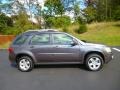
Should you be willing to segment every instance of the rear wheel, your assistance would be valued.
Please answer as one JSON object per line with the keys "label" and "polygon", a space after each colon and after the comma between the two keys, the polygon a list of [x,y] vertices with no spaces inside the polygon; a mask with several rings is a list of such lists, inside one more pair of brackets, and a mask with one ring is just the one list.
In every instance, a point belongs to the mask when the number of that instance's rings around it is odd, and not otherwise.
{"label": "rear wheel", "polygon": [[100,55],[96,54],[91,54],[89,55],[88,55],[86,59],[86,63],[85,63],[87,68],[92,71],[99,71],[103,66],[103,62],[104,64],[103,59]]}
{"label": "rear wheel", "polygon": [[18,57],[18,61],[17,65],[19,70],[23,72],[27,72],[32,70],[33,68],[33,63],[32,59],[28,56],[23,56],[19,58]]}

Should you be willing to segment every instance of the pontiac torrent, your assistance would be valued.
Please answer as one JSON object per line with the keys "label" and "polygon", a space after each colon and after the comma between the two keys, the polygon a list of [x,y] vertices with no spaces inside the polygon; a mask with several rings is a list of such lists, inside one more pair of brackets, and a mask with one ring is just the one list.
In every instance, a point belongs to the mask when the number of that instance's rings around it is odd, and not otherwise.
{"label": "pontiac torrent", "polygon": [[8,50],[9,52],[9,59],[11,63],[17,65],[18,69],[23,72],[31,71],[36,64],[84,64],[87,68],[89,70],[93,71],[97,71],[101,69],[105,63],[108,63],[113,57],[110,47],[104,45],[98,44],[88,43],[78,39],[73,36],[66,33],[51,29],[43,29],[41,30],[30,30],[19,35],[18,35],[10,46]]}

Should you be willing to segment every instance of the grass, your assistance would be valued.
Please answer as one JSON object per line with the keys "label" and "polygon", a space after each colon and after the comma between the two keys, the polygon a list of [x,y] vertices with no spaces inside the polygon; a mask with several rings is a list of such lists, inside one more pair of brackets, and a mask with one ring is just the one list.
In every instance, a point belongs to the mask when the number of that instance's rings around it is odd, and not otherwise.
{"label": "grass", "polygon": [[73,35],[82,40],[85,40],[90,42],[99,43],[105,44],[111,46],[120,46],[120,21],[118,22],[109,22],[95,23],[89,24],[87,25],[88,31],[82,34],[77,34],[74,32],[75,28],[78,28],[77,24],[76,26],[71,26],[67,29],[69,29],[69,33]]}

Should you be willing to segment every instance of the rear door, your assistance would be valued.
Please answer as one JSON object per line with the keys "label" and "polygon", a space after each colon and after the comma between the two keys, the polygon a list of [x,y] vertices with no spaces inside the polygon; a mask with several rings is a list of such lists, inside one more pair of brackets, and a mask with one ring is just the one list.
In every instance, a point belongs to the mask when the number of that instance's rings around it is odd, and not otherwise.
{"label": "rear door", "polygon": [[66,34],[62,33],[56,33],[52,34],[52,41],[54,49],[53,47],[54,57],[54,59],[52,59],[56,62],[79,62],[80,60],[80,48],[78,44],[74,45],[72,45],[70,44],[74,43],[74,41],[72,37]]}
{"label": "rear door", "polygon": [[51,45],[51,43],[50,34],[48,33],[42,33],[40,34],[34,35],[31,40],[30,43],[30,47],[31,51],[34,55],[38,62],[49,62],[53,60],[53,50],[51,49],[53,49]]}

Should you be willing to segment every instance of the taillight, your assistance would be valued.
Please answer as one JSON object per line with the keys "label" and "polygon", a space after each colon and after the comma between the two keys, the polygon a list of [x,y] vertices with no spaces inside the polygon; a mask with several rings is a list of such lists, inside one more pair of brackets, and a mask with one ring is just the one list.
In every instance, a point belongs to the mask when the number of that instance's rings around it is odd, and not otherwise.
{"label": "taillight", "polygon": [[8,47],[8,52],[10,53],[14,53],[12,52],[14,51],[12,47],[10,47],[9,49]]}

